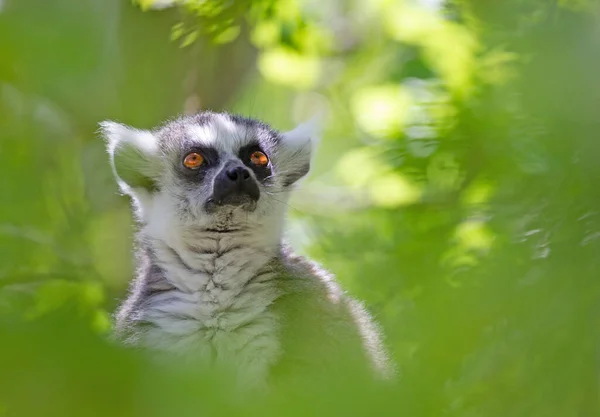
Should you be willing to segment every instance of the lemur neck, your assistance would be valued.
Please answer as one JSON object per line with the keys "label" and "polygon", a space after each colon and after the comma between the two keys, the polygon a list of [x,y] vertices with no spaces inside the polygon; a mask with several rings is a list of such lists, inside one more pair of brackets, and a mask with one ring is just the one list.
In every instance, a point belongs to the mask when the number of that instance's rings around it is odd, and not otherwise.
{"label": "lemur neck", "polygon": [[173,285],[186,292],[196,292],[209,291],[213,288],[234,289],[243,287],[252,278],[269,268],[269,263],[276,257],[280,247],[281,237],[261,233],[260,229],[249,227],[232,228],[225,230],[198,227],[175,231],[164,236],[146,236],[149,249],[152,253],[157,265],[165,271],[166,277]]}

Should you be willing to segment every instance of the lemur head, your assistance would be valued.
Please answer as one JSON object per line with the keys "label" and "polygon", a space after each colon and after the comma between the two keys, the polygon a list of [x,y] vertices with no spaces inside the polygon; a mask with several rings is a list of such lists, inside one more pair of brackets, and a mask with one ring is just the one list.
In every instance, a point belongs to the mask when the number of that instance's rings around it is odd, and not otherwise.
{"label": "lemur head", "polygon": [[263,123],[252,119],[223,113],[204,112],[196,115],[183,117],[150,131],[140,130],[112,122],[102,122],[101,127],[107,142],[112,168],[122,190],[133,198],[141,222],[149,225],[156,222],[216,229],[234,229],[255,224],[282,224],[290,188],[309,171],[311,157],[313,129],[308,123],[286,133],[279,133]]}

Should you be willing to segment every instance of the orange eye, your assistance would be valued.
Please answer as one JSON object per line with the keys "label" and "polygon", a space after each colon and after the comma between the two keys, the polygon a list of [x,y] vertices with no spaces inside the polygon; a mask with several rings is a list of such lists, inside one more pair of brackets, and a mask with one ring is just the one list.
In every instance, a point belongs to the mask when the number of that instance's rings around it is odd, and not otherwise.
{"label": "orange eye", "polygon": [[200,154],[196,152],[192,152],[187,155],[184,159],[183,164],[186,167],[190,169],[196,169],[200,167],[204,162],[204,157]]}
{"label": "orange eye", "polygon": [[251,154],[250,158],[250,162],[255,165],[260,166],[265,166],[268,164],[269,160],[267,156],[262,152],[258,151],[256,151]]}

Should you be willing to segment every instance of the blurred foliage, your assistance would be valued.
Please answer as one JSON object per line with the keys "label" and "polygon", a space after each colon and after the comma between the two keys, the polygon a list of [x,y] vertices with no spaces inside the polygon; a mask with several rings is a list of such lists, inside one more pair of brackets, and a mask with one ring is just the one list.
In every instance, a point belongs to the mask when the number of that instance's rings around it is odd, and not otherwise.
{"label": "blurred foliage", "polygon": [[[599,346],[600,154],[598,104],[600,100],[600,8],[594,0],[412,1],[393,0],[177,1],[137,0],[138,7],[123,1],[0,0],[0,409],[0,416],[175,415],[304,415],[589,416],[600,415]],[[109,117],[146,128],[178,113],[204,108],[227,109],[262,118],[282,130],[326,105],[329,117],[313,173],[292,199],[289,239],[333,271],[349,292],[366,301],[383,326],[402,375],[397,386],[378,386],[353,375],[351,363],[345,372],[289,382],[257,398],[229,398],[226,379],[194,369],[165,368],[105,341],[109,318],[131,275],[131,219],[126,199],[117,195],[101,142],[95,135],[98,122]]]}

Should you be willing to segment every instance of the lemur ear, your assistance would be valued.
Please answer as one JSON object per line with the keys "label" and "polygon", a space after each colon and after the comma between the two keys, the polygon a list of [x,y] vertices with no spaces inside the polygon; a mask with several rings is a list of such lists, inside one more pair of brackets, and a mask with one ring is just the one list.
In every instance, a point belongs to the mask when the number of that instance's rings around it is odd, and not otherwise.
{"label": "lemur ear", "polygon": [[150,131],[139,130],[116,122],[106,121],[100,124],[100,130],[107,143],[107,148],[114,174],[123,189],[127,192],[127,186],[131,189],[143,189],[149,191],[156,189],[156,180],[161,171],[158,145],[156,137]]}
{"label": "lemur ear", "polygon": [[292,130],[282,134],[282,141],[279,147],[278,156],[280,166],[285,167],[282,175],[285,177],[284,186],[290,186],[308,173],[314,151],[318,142],[318,138],[322,129],[322,123],[320,118],[315,117],[307,122],[301,124]]}

